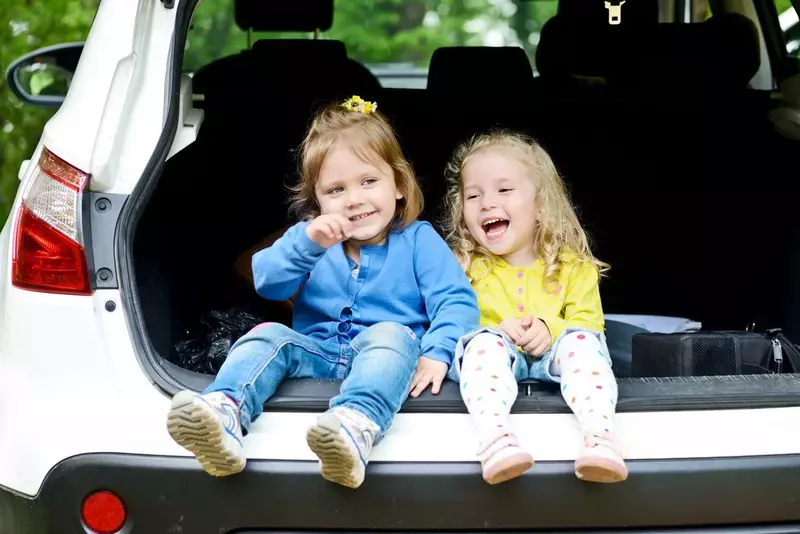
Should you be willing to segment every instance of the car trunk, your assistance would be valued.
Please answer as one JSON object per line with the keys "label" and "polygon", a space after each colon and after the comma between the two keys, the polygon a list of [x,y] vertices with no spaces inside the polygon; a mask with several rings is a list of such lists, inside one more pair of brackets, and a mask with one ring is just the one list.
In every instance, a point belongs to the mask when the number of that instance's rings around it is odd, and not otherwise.
{"label": "car trunk", "polygon": [[[778,254],[791,258],[792,223],[786,197],[775,190],[788,170],[790,147],[770,130],[765,113],[768,94],[747,94],[718,99],[713,106],[693,95],[674,95],[668,106],[660,93],[629,95],[599,105],[582,97],[555,95],[540,87],[537,97],[499,101],[472,96],[444,97],[429,90],[384,90],[379,94],[383,110],[395,121],[405,149],[422,179],[427,203],[423,217],[436,222],[444,189],[440,172],[455,143],[474,131],[500,124],[522,129],[537,137],[553,155],[566,180],[600,257],[612,264],[611,276],[600,283],[606,313],[666,315],[698,320],[708,329],[741,330],[755,322],[762,327],[791,327],[792,295],[773,289],[790,286],[792,270],[788,261],[768,261]],[[182,386],[202,390],[221,361],[188,363],[176,346],[199,337],[202,318],[210,312],[249,313],[240,330],[261,320],[291,323],[290,307],[258,298],[246,274],[250,254],[289,222],[285,189],[295,176],[292,149],[299,145],[311,106],[298,104],[281,112],[272,108],[256,109],[229,98],[205,98],[206,120],[196,142],[168,160],[136,229],[133,256],[139,307],[152,360],[172,393]],[[620,383],[619,411],[795,405],[800,383],[794,376],[651,378],[628,378],[632,329],[609,321],[616,331],[609,338]],[[338,386],[334,381],[292,380],[283,385],[266,409],[323,410]],[[515,412],[568,411],[557,389],[550,385],[522,384]],[[465,412],[456,384],[448,383],[441,395],[408,400],[404,411]],[[738,145],[754,147],[732,158],[730,146]],[[750,104],[733,115],[729,105]],[[440,118],[434,126],[428,120],[433,113]],[[748,186],[731,186],[737,179]]]}

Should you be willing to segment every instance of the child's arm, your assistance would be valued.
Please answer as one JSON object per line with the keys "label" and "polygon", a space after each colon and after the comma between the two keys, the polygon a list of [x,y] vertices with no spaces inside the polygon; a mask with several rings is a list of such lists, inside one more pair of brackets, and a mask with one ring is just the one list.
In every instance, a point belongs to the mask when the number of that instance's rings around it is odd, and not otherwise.
{"label": "child's arm", "polygon": [[450,365],[457,341],[466,332],[478,326],[480,316],[474,292],[464,272],[449,247],[428,223],[419,226],[414,253],[414,267],[416,276],[431,324],[421,341],[420,354],[427,357]]}
{"label": "child's arm", "polygon": [[563,317],[539,317],[548,326],[553,343],[567,327],[572,327],[584,328],[600,332],[604,331],[604,319],[599,289],[599,276],[596,267],[590,263],[580,262],[574,266],[568,278],[565,290],[565,301],[563,311]]}
{"label": "child's arm", "polygon": [[307,236],[305,229],[309,222],[300,222],[291,227],[271,246],[256,252],[252,258],[252,266],[254,285],[258,294],[269,300],[284,300],[292,297],[327,249],[318,244]]}

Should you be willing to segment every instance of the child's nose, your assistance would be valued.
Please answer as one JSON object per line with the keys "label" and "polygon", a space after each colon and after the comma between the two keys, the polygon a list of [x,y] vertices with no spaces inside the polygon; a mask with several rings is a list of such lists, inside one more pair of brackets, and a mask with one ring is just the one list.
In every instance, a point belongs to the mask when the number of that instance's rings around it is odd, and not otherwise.
{"label": "child's nose", "polygon": [[353,191],[355,192],[350,192],[346,198],[347,206],[357,206],[363,203],[362,196],[359,191]]}

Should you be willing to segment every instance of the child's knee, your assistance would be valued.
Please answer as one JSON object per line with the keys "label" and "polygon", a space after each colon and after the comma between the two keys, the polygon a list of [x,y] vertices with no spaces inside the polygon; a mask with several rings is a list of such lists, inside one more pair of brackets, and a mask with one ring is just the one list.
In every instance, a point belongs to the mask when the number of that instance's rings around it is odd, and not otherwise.
{"label": "child's knee", "polygon": [[474,356],[479,356],[492,359],[501,358],[505,360],[510,360],[511,356],[508,348],[502,337],[495,334],[483,332],[477,335],[466,344],[465,355]]}
{"label": "child's knee", "polygon": [[504,348],[505,346],[501,337],[495,334],[487,332],[483,332],[478,334],[469,341],[466,346],[467,350],[474,350],[481,349],[486,350],[489,348]]}
{"label": "child's knee", "polygon": [[571,351],[598,351],[601,346],[596,334],[586,331],[575,331],[565,335],[560,343],[565,349],[567,348]]}
{"label": "child's knee", "polygon": [[281,336],[285,336],[287,331],[291,331],[290,328],[280,323],[272,322],[265,322],[255,326],[244,335],[248,337],[255,337],[263,339],[272,339]]}
{"label": "child's knee", "polygon": [[361,334],[362,338],[358,340],[359,347],[359,351],[363,351],[368,349],[385,348],[393,349],[405,358],[416,360],[419,356],[419,340],[413,330],[406,326],[396,322],[387,321],[378,323],[369,327]]}

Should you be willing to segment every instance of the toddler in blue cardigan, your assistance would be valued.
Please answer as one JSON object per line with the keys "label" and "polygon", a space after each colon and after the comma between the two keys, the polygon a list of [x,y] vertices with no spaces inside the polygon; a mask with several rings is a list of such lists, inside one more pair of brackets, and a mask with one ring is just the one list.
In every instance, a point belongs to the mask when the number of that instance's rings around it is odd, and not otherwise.
{"label": "toddler in blue cardigan", "polygon": [[207,472],[218,477],[242,471],[246,463],[242,440],[252,422],[262,413],[263,405],[285,378],[343,378],[340,393],[330,401],[330,408],[306,431],[307,444],[319,458],[323,478],[353,489],[361,486],[372,447],[381,439],[408,395],[417,396],[430,385],[436,395],[448,370],[458,338],[478,324],[479,314],[473,290],[452,252],[429,223],[416,221],[424,203],[412,166],[406,161],[392,127],[373,103],[354,96],[342,104],[329,105],[316,116],[301,147],[300,182],[294,190],[294,207],[303,218],[272,245],[254,254],[252,264],[256,290],[265,299],[282,300],[295,296],[293,329],[273,322],[258,326],[235,343],[213,383],[200,394],[190,391],[179,392],[173,399],[166,427],[175,441],[193,453]]}

